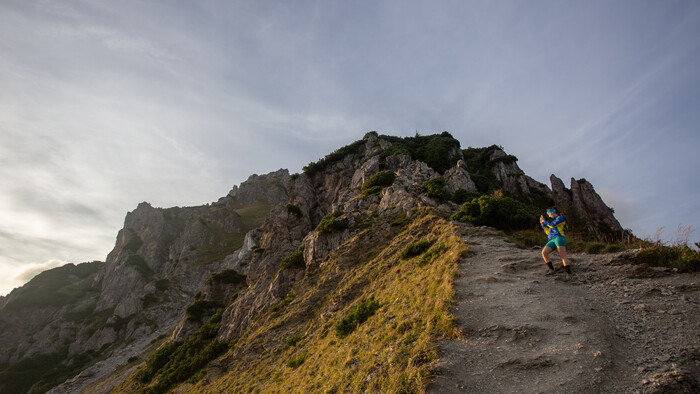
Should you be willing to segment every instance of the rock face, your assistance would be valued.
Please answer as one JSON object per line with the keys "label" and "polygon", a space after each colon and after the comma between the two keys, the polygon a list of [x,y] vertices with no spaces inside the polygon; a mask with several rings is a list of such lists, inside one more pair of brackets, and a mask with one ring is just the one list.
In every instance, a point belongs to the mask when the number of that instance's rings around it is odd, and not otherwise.
{"label": "rock face", "polygon": [[554,175],[550,175],[550,179],[552,186],[552,196],[556,205],[562,208],[566,212],[575,213],[588,229],[592,231],[599,231],[606,233],[611,231],[616,232],[623,232],[623,228],[614,216],[614,211],[605,204],[600,196],[596,193],[594,188],[587,180],[583,179],[577,180],[571,177],[571,189],[566,189],[562,181]]}
{"label": "rock face", "polygon": [[286,169],[280,169],[265,175],[252,175],[244,182],[239,186],[234,186],[227,196],[219,200],[220,203],[230,204],[249,205],[259,201],[265,201],[272,204],[277,204],[287,200],[286,184],[289,178],[289,171]]}

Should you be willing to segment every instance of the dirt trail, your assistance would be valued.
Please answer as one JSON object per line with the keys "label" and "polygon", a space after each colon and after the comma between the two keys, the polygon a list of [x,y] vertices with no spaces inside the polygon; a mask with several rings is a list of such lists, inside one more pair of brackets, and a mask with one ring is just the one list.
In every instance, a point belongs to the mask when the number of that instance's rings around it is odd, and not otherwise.
{"label": "dirt trail", "polygon": [[461,263],[455,285],[457,300],[454,310],[466,339],[443,341],[441,345],[441,374],[428,389],[432,393],[569,393],[700,392],[700,274],[679,274],[660,269],[642,268],[626,263],[625,254],[611,255],[570,254],[575,279],[567,284],[558,256],[552,255],[558,272],[555,277],[544,277],[546,269],[538,250],[522,250],[507,242],[492,229],[481,227],[465,227],[463,236],[471,252]]}

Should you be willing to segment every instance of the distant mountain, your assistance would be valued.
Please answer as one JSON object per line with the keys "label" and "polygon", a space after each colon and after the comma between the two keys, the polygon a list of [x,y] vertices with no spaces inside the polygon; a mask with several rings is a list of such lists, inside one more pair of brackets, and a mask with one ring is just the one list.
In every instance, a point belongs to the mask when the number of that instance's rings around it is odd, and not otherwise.
{"label": "distant mountain", "polygon": [[[419,387],[429,374],[435,336],[448,335],[453,326],[449,312],[449,282],[458,260],[467,250],[449,217],[486,197],[508,203],[513,210],[511,229],[536,227],[537,216],[549,205],[558,204],[582,231],[618,234],[625,231],[588,181],[572,179],[569,190],[553,175],[551,188],[529,177],[518,167],[516,158],[497,146],[464,149],[449,133],[403,138],[369,133],[359,141],[339,149],[290,176],[287,169],[252,177],[216,202],[198,207],[156,208],[145,202],[128,214],[106,261],[64,266],[42,273],[1,300],[0,318],[0,392],[156,392],[183,386],[188,390],[283,391],[305,387],[312,391],[383,391],[405,378],[407,387]],[[374,358],[375,370],[359,371],[353,367],[368,362],[365,357]],[[376,331],[366,349],[356,340],[369,338],[368,328]]]}

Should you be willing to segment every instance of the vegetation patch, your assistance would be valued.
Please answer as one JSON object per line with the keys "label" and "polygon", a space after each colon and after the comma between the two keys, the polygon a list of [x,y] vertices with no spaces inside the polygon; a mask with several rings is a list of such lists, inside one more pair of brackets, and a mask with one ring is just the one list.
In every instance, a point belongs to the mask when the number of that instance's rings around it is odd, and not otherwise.
{"label": "vegetation patch", "polygon": [[442,201],[450,199],[451,197],[450,193],[444,188],[444,178],[440,177],[438,178],[424,182],[421,186],[422,191],[429,197]]}
{"label": "vegetation patch", "polygon": [[93,351],[68,356],[67,347],[55,352],[46,354],[36,354],[0,369],[0,387],[3,393],[24,393],[31,392],[41,393],[45,392],[73,376],[99,355]]}
{"label": "vegetation patch", "polygon": [[509,197],[494,198],[483,194],[481,197],[473,199],[469,202],[464,203],[459,211],[452,216],[451,219],[480,226],[487,226],[496,228],[500,230],[509,231],[521,230],[538,226],[538,218],[541,213],[537,207],[519,201]]}
{"label": "vegetation patch", "polygon": [[290,347],[294,347],[295,346],[300,342],[303,337],[303,335],[299,333],[300,334],[295,334],[290,336],[286,341],[286,345]]}
{"label": "vegetation patch", "polygon": [[155,283],[156,290],[160,292],[166,291],[170,286],[170,282],[168,279],[162,278],[163,279],[156,280]]}
{"label": "vegetation patch", "polygon": [[321,234],[336,232],[341,231],[347,228],[349,223],[348,218],[338,219],[344,213],[341,211],[334,211],[323,218],[320,222],[316,228],[316,230]]}
{"label": "vegetation patch", "polygon": [[294,251],[284,258],[282,260],[278,272],[284,271],[284,270],[292,268],[301,269],[305,268],[305,262],[303,253],[304,251],[304,245],[302,244]]}
{"label": "vegetation patch", "polygon": [[195,301],[186,308],[186,314],[188,320],[199,320],[206,312],[214,310],[223,306],[219,302],[211,300],[204,300],[200,299]]}
{"label": "vegetation patch", "polygon": [[353,306],[345,317],[335,325],[335,331],[336,335],[340,340],[351,334],[359,325],[363,323],[377,311],[380,307],[379,302],[375,300],[373,296],[368,297],[370,298],[362,298],[357,304]]}
{"label": "vegetation patch", "polygon": [[429,249],[432,244],[433,243],[425,239],[423,239],[416,241],[412,242],[403,249],[400,254],[401,259],[408,259],[419,255],[425,252]]}
{"label": "vegetation patch", "polygon": [[[700,254],[698,250],[694,250],[686,245],[679,245],[669,246],[658,244],[642,249],[635,257],[636,262],[640,264],[648,264],[649,266],[666,267],[678,269],[681,272],[696,272],[700,271]],[[696,243],[695,246],[700,249],[700,243]]]}
{"label": "vegetation patch", "polygon": [[460,158],[455,154],[460,148],[460,143],[448,131],[439,134],[424,136],[417,135],[414,137],[398,137],[382,135],[380,138],[387,140],[392,143],[392,146],[378,153],[382,158],[402,154],[410,156],[412,159],[421,161],[425,163],[437,172],[443,174],[450,168],[454,167]]}
{"label": "vegetation patch", "polygon": [[191,379],[195,379],[200,376],[199,371],[228,349],[228,344],[214,340],[220,327],[223,308],[215,313],[204,326],[200,328],[197,332],[183,341],[171,342],[162,346],[147,359],[144,366],[134,376],[134,380],[142,385],[139,392],[151,394],[168,392],[173,386]]}
{"label": "vegetation patch", "polygon": [[270,308],[271,313],[276,313],[283,310],[293,301],[295,297],[295,293],[291,290],[285,297],[284,299]]}
{"label": "vegetation patch", "polygon": [[303,215],[301,210],[297,205],[290,203],[289,203],[285,206],[288,212],[291,213],[295,214],[298,218],[301,218]]}
{"label": "vegetation patch", "polygon": [[231,269],[225,269],[225,270],[215,273],[210,276],[205,283],[208,284],[216,283],[223,284],[234,284],[245,283],[246,279],[246,276],[239,273],[235,270]]}
{"label": "vegetation patch", "polygon": [[288,361],[287,364],[288,367],[293,369],[297,368],[303,364],[307,356],[306,352],[302,352],[302,353]]}
{"label": "vegetation patch", "polygon": [[381,171],[367,179],[363,184],[361,188],[362,195],[365,196],[378,193],[385,187],[391,186],[396,178],[396,174],[390,170],[384,170],[386,171]]}

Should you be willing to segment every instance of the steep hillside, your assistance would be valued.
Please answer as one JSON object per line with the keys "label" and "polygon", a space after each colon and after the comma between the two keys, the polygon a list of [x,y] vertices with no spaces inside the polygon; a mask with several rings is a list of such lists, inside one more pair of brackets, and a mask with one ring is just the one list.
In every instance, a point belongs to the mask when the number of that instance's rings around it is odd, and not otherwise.
{"label": "steep hillside", "polygon": [[[190,303],[212,273],[239,263],[255,244],[256,231],[273,205],[286,200],[287,170],[281,170],[272,174],[252,177],[234,190],[245,195],[244,201],[239,201],[234,192],[226,199],[207,206],[160,209],[143,203],[126,216],[124,227],[118,234],[115,247],[104,263],[99,262],[66,266],[41,273],[21,288],[16,289],[7,296],[0,312],[0,392],[26,392],[30,387],[37,392],[43,392],[88,367],[77,380],[81,384],[112,372],[115,364],[136,357],[157,337],[172,329],[186,305]],[[246,233],[251,240],[245,245]]]}
{"label": "steep hillside", "polygon": [[[468,246],[460,236],[466,224],[449,221],[450,217],[478,225],[486,224],[511,231],[537,228],[537,218],[544,207],[557,202],[590,234],[620,235],[625,232],[588,182],[574,179],[570,191],[552,177],[553,190],[522,173],[516,159],[497,147],[463,149],[449,133],[402,138],[370,133],[361,140],[350,144],[305,167],[303,173],[290,175],[286,170],[251,178],[212,205],[184,208],[154,208],[145,202],[127,216],[113,251],[88,274],[75,276],[52,291],[64,297],[54,305],[33,305],[16,299],[35,299],[32,283],[12,293],[0,310],[0,324],[11,329],[0,335],[3,346],[16,345],[0,366],[0,390],[20,389],[41,392],[74,375],[50,392],[164,392],[177,388],[189,391],[419,391],[426,388],[438,364],[438,338],[462,338],[449,307],[453,301],[452,280]],[[27,321],[42,311],[51,307],[51,317],[41,324]],[[37,356],[41,360],[34,372],[18,380]],[[54,348],[32,346],[40,337]],[[48,342],[42,329],[60,333]],[[17,328],[40,324],[30,331]]]}

